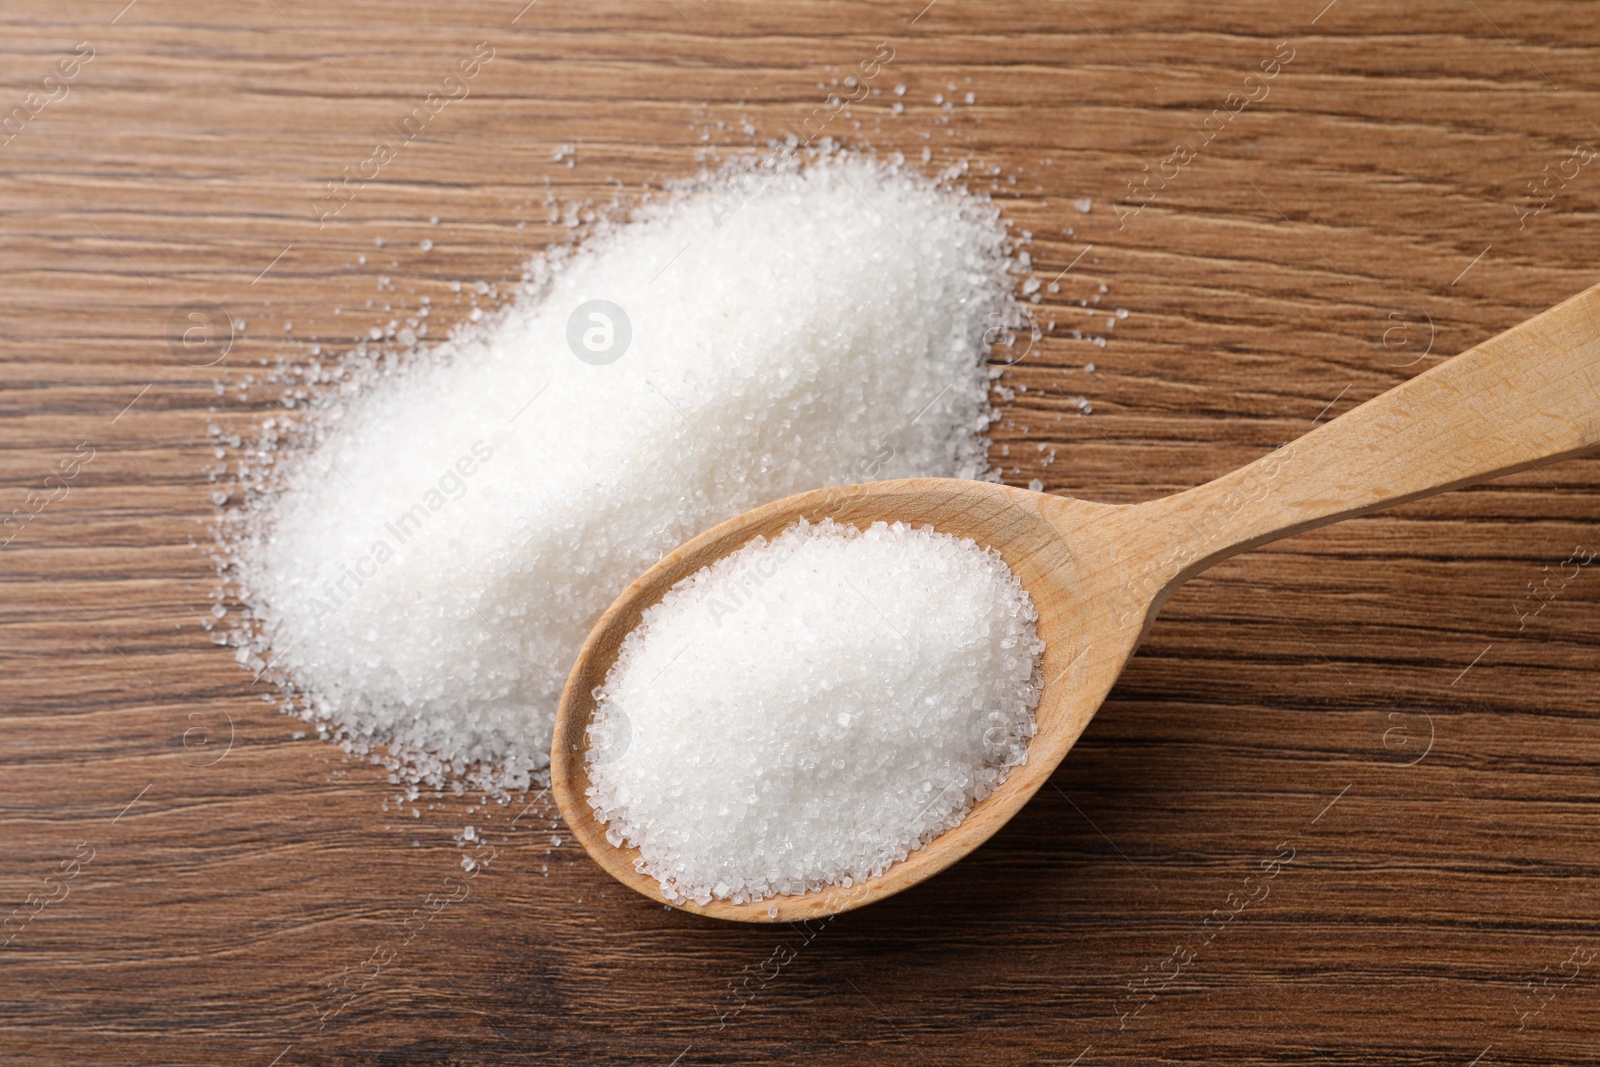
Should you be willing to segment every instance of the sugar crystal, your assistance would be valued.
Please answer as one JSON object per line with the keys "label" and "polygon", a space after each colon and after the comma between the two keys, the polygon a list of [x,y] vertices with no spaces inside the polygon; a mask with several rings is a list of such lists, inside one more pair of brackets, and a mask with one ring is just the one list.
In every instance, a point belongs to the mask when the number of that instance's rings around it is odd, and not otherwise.
{"label": "sugar crystal", "polygon": [[758,539],[674,585],[626,638],[598,696],[591,736],[627,737],[625,745],[590,745],[588,795],[613,844],[625,840],[641,850],[639,870],[657,878],[667,899],[753,901],[873,878],[962,819],[1025,760],[1041,684],[1036,609],[996,551],[930,528],[879,522],[864,530],[827,521],[794,525],[771,541]]}
{"label": "sugar crystal", "polygon": [[270,485],[254,494],[228,546],[254,628],[243,638],[315,718],[362,742],[386,743],[426,780],[492,772],[492,788],[523,788],[546,767],[555,707],[572,661],[599,613],[657,558],[702,529],[764,502],[817,486],[913,476],[989,477],[982,433],[989,420],[985,331],[1018,322],[1007,239],[994,203],[894,165],[834,151],[811,161],[714,174],[599,231],[578,249],[536,261],[512,303],[487,313],[476,306],[449,340],[387,360],[307,404],[301,434]]}

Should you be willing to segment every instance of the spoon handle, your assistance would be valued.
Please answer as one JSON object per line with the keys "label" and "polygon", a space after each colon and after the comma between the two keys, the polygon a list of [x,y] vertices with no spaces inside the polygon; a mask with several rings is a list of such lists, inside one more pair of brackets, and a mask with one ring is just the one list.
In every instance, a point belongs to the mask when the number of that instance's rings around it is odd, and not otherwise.
{"label": "spoon handle", "polygon": [[1221,559],[1272,540],[1393,505],[1571,456],[1600,445],[1600,289],[1599,285],[1399,385],[1253,463],[1199,487],[1142,506],[1152,518],[1165,518],[1182,547],[1171,562],[1169,589]]}

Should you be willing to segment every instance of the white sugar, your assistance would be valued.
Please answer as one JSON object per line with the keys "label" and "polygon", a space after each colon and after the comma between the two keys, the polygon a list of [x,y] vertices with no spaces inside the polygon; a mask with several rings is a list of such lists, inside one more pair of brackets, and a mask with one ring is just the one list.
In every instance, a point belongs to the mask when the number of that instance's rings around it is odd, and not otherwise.
{"label": "white sugar", "polygon": [[[495,784],[519,789],[544,768],[559,691],[585,635],[605,606],[661,555],[705,527],[758,504],[816,486],[907,476],[988,477],[982,433],[988,423],[986,341],[1016,320],[1004,227],[992,203],[892,166],[836,153],[806,165],[720,175],[648,207],[569,254],[532,265],[532,282],[511,303],[430,350],[380,361],[371,375],[315,406],[299,429],[303,445],[226,536],[254,625],[240,659],[291,687],[312,717],[360,745],[384,741],[429,781],[492,769]],[[282,415],[258,454],[294,437]]]}
{"label": "white sugar", "polygon": [[589,741],[590,800],[614,845],[626,841],[640,848],[639,869],[658,879],[668,899],[751,901],[874,877],[951,826],[1025,760],[1040,684],[1036,611],[1023,588],[995,551],[927,528],[878,522],[865,531],[827,521],[794,526],[769,543],[762,538],[676,584],[627,637],[601,691]]}

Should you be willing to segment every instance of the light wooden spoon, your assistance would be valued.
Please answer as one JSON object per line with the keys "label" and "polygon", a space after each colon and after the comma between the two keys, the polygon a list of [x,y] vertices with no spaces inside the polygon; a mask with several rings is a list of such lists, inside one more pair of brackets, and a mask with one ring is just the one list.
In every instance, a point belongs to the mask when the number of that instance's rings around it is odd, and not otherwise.
{"label": "light wooden spoon", "polygon": [[[989,838],[1040,788],[1079,737],[1168,598],[1183,582],[1224,558],[1282,537],[1585,451],[1600,443],[1600,285],[1427,371],[1247,466],[1186,492],[1136,505],[1107,505],[957,479],[910,479],[817,490],[771,503],[708,529],[662,559],[613,602],[590,634],[564,688],[551,752],[553,790],[568,825],[593,858],[616,879],[652,899],[715,918],[763,922],[798,920],[840,912],[892,895],[946,868]],[[996,792],[974,806],[965,820],[875,879],[752,903],[665,901],[654,878],[635,872],[636,848],[610,846],[587,800],[586,732],[594,707],[592,692],[603,683],[624,638],[672,585],[762,534],[770,539],[802,517],[866,525],[881,520],[926,524],[997,550],[1031,595],[1038,610],[1045,682],[1026,764],[1015,769]]]}

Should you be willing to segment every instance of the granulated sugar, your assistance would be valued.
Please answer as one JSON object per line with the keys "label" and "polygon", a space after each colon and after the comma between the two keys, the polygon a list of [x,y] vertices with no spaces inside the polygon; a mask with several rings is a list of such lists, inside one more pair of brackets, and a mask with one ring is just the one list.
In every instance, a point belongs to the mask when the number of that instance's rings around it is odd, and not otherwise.
{"label": "granulated sugar", "polygon": [[1025,760],[1040,684],[1036,612],[1025,591],[996,552],[930,529],[878,522],[865,531],[827,521],[793,526],[770,543],[761,538],[675,585],[626,638],[602,689],[590,736],[588,794],[613,846],[626,841],[639,847],[638,869],[658,879],[668,899],[748,901],[852,883],[878,874],[951,826]]}
{"label": "granulated sugar", "polygon": [[982,433],[989,420],[986,332],[1016,321],[1004,228],[992,203],[870,159],[834,154],[805,165],[711,179],[650,207],[537,272],[549,279],[435,348],[384,365],[401,367],[313,409],[304,457],[281,467],[273,490],[255,497],[229,548],[254,624],[240,661],[264,664],[338,735],[362,745],[384,741],[425,781],[491,774],[495,786],[521,789],[545,766],[558,693],[586,633],[606,605],[664,553],[705,527],[758,504],[815,486],[908,476],[988,477]]}

